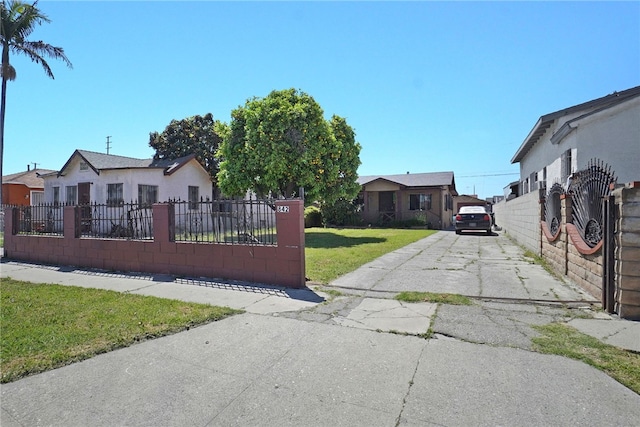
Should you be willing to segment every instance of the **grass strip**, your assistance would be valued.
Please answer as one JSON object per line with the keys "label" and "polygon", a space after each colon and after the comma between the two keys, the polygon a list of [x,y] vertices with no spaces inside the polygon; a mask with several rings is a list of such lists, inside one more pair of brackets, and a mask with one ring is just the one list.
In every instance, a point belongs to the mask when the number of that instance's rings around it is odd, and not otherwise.
{"label": "grass strip", "polygon": [[543,335],[532,339],[534,350],[542,353],[558,355],[581,361],[601,370],[636,393],[640,394],[640,354],[633,353],[604,343],[595,338],[582,333],[570,326],[562,323],[550,323],[552,324],[532,326]]}
{"label": "grass strip", "polygon": [[310,228],[305,230],[305,254],[306,274],[311,281],[323,284],[327,284],[338,277],[352,271],[361,266],[385,254],[422,239],[436,232],[435,230],[415,229],[347,229],[325,228]]}
{"label": "grass strip", "polygon": [[0,357],[1,383],[9,382],[31,374],[53,369],[109,351],[128,346],[136,342],[177,332],[241,312],[234,309],[103,290],[48,284],[37,284],[3,278],[0,284],[1,305],[0,318]]}
{"label": "grass strip", "polygon": [[413,303],[422,302],[427,302],[454,305],[471,305],[472,303],[471,299],[465,296],[457,294],[424,292],[404,291],[395,296],[395,299],[400,301]]}

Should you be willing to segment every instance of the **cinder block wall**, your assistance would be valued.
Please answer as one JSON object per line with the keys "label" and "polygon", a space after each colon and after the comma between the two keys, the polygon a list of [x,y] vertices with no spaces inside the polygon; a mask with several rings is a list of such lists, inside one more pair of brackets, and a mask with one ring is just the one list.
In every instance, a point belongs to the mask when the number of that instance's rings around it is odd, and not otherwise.
{"label": "cinder block wall", "polygon": [[12,233],[14,220],[13,211],[9,209],[5,212],[5,238],[4,242],[5,256],[11,259],[118,271],[151,273],[193,277],[203,277],[245,281],[289,287],[301,288],[305,286],[305,250],[303,200],[285,200],[276,202],[277,246],[174,242],[168,204],[157,204],[153,207],[154,241],[138,241],[111,239],[79,238],[77,207],[64,207],[64,236],[20,235]]}
{"label": "cinder block wall", "polygon": [[539,255],[541,251],[540,209],[539,192],[532,192],[508,201],[501,201],[493,206],[496,225],[502,228],[507,234],[524,247]]}
{"label": "cinder block wall", "polygon": [[616,189],[613,193],[616,205],[616,230],[615,277],[616,288],[615,301],[615,310],[621,317],[629,319],[640,320],[640,182],[635,182],[622,188]]}

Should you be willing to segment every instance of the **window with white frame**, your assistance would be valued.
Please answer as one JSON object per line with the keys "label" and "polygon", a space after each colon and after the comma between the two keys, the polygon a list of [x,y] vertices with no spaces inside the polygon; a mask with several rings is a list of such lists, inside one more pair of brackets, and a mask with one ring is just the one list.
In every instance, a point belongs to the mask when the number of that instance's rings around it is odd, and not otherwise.
{"label": "window with white frame", "polygon": [[198,209],[199,193],[199,187],[197,186],[188,186],[188,195],[189,209],[194,210]]}
{"label": "window with white frame", "polygon": [[67,205],[76,205],[77,203],[77,186],[66,186],[66,187],[65,191],[66,195],[65,201]]}
{"label": "window with white frame", "polygon": [[123,191],[123,183],[114,183],[112,184],[107,184],[107,206],[121,206],[124,204]]}
{"label": "window with white frame", "polygon": [[417,210],[422,211],[431,209],[431,194],[409,194],[409,210]]}
{"label": "window with white frame", "polygon": [[81,161],[79,165],[80,172],[81,171],[87,171],[89,168],[88,163],[83,161]]}
{"label": "window with white frame", "polygon": [[138,204],[144,207],[151,207],[151,205],[158,202],[158,186],[152,185],[148,185],[138,184]]}
{"label": "window with white frame", "polygon": [[57,206],[60,204],[60,187],[58,186],[56,186],[52,188],[53,192],[53,203],[56,207]]}

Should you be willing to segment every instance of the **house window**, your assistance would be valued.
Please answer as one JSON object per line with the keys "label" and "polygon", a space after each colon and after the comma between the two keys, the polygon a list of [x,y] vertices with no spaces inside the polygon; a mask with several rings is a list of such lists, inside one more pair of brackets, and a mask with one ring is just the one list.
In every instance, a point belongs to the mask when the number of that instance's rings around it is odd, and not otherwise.
{"label": "house window", "polygon": [[431,209],[431,194],[409,194],[409,210],[418,210],[422,211]]}
{"label": "house window", "polygon": [[452,211],[453,209],[453,196],[452,198],[451,194],[448,193],[446,194],[445,195],[445,210],[448,211]]}
{"label": "house window", "polygon": [[144,207],[151,207],[151,205],[158,202],[158,186],[150,185],[144,185],[140,184],[138,187],[138,204]]}
{"label": "house window", "polygon": [[32,191],[30,197],[31,205],[40,205],[44,203],[44,192],[42,191]]}
{"label": "house window", "polygon": [[52,188],[53,190],[53,202],[55,206],[58,206],[60,203],[60,187],[57,186]]}
{"label": "house window", "polygon": [[88,170],[88,163],[83,161],[81,161],[79,167],[80,171],[84,171]]}
{"label": "house window", "polygon": [[562,182],[566,182],[569,176],[571,175],[572,171],[572,156],[571,149],[568,149],[563,153],[561,157],[562,177]]}
{"label": "house window", "polygon": [[66,198],[65,200],[67,205],[76,205],[77,203],[77,186],[67,186],[66,189]]}
{"label": "house window", "polygon": [[107,184],[107,206],[124,206],[123,191],[123,183],[116,183],[114,184]]}
{"label": "house window", "polygon": [[188,195],[189,209],[194,210],[198,209],[199,193],[199,187],[197,186],[189,186],[188,189]]}

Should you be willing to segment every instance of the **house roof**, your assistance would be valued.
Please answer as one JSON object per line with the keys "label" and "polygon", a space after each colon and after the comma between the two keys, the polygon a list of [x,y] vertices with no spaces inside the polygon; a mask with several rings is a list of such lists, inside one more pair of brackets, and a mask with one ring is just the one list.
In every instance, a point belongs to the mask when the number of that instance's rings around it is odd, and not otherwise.
{"label": "house roof", "polygon": [[454,173],[452,172],[434,172],[430,173],[405,174],[389,175],[384,175],[362,176],[358,177],[357,182],[362,186],[377,180],[384,180],[407,187],[418,187],[441,186],[453,185],[455,188]]}
{"label": "house roof", "polygon": [[527,153],[538,141],[553,124],[556,120],[569,114],[578,113],[584,111],[589,113],[595,110],[599,111],[610,108],[635,97],[640,96],[640,85],[620,92],[615,92],[606,96],[541,116],[536,123],[511,160],[511,163],[516,163],[521,161]]}
{"label": "house roof", "polygon": [[58,173],[58,176],[65,174],[65,170],[76,156],[82,158],[95,173],[99,175],[101,170],[126,169],[144,169],[142,168],[164,169],[164,173],[167,175],[171,174],[196,157],[192,154],[175,159],[140,159],[76,149],[69,159]]}
{"label": "house roof", "polygon": [[2,178],[2,184],[21,184],[26,186],[29,188],[44,188],[44,180],[39,176],[41,175],[53,172],[56,172],[51,170],[45,169],[34,169],[31,170],[4,176]]}

